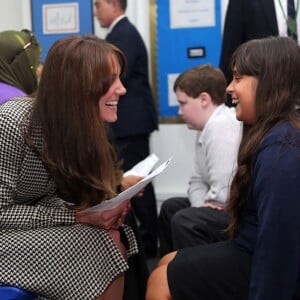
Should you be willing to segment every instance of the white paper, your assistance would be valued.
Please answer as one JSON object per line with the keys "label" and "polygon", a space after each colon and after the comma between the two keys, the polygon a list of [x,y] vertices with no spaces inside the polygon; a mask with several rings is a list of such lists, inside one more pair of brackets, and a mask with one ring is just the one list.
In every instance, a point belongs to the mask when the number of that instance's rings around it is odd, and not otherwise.
{"label": "white paper", "polygon": [[174,84],[176,80],[179,75],[179,73],[171,73],[169,74],[168,75],[168,105],[171,106],[178,106],[178,103],[176,95],[173,89],[174,85]]}
{"label": "white paper", "polygon": [[126,176],[132,175],[137,176],[141,176],[143,177],[148,175],[151,171],[156,163],[159,159],[155,154],[150,154],[150,155],[145,158],[145,159],[141,161],[132,168],[123,174],[124,178]]}
{"label": "white paper", "polygon": [[172,157],[171,156],[168,160],[163,163],[152,172],[140,181],[134,185],[119,194],[115,197],[109,200],[107,200],[99,204],[86,209],[82,212],[104,211],[107,210],[114,208],[126,200],[131,198],[137,194],[140,191],[157,176],[164,171],[169,164],[172,159]]}
{"label": "white paper", "polygon": [[170,25],[171,29],[180,28],[185,28],[206,27],[215,26],[215,0],[170,0]]}
{"label": "white paper", "polygon": [[80,29],[79,22],[79,6],[77,2],[72,3],[66,3],[58,4],[60,3],[52,4],[43,4],[42,8],[43,10],[43,34],[49,34],[72,33],[79,33]]}

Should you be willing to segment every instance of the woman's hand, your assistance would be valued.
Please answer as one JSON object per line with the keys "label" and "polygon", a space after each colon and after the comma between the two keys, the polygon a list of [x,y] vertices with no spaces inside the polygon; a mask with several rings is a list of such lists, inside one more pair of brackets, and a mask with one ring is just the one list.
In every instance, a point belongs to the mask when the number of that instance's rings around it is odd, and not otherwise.
{"label": "woman's hand", "polygon": [[89,225],[100,228],[108,230],[114,229],[118,229],[124,222],[125,217],[131,207],[129,198],[116,207],[108,210],[103,211],[89,212],[76,212],[76,223],[79,223]]}
{"label": "woman's hand", "polygon": [[[138,182],[144,178],[144,177],[132,175],[129,175],[122,178],[121,186],[121,190],[123,191],[129,188],[134,185]],[[136,196],[140,197],[143,195],[143,191],[145,190],[141,190]]]}

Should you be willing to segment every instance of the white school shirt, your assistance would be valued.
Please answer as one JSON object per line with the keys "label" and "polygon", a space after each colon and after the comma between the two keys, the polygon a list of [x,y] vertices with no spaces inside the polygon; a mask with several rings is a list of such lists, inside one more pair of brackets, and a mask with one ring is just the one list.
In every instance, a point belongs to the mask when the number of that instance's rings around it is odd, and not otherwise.
{"label": "white school shirt", "polygon": [[196,152],[192,174],[189,182],[188,195],[192,207],[200,207],[208,200],[213,200],[223,204],[227,201],[229,189],[237,164],[237,155],[242,133],[242,123],[236,120],[235,108],[230,108],[222,104],[215,110],[209,119],[204,128],[197,136]]}

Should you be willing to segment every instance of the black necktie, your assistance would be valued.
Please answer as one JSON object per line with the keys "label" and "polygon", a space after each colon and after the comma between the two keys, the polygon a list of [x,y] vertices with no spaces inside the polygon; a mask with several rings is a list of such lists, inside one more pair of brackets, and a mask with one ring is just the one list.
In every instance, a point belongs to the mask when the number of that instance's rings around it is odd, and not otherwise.
{"label": "black necktie", "polygon": [[294,1],[295,0],[288,0],[287,3],[288,21],[287,19],[288,32],[288,36],[292,37],[293,39],[297,41],[297,32],[296,15]]}

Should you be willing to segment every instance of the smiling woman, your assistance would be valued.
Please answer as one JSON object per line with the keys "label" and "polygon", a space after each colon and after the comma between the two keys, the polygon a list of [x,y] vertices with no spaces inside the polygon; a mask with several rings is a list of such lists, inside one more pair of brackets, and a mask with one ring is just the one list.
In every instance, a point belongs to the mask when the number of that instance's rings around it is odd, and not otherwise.
{"label": "smiling woman", "polygon": [[113,80],[114,80],[107,92],[100,98],[99,104],[100,114],[102,119],[107,122],[112,123],[110,122],[115,122],[117,119],[117,107],[119,99],[119,97],[125,94],[126,93],[126,89],[125,88],[120,80],[120,74],[121,70],[118,62],[115,57],[112,57],[111,61],[112,65],[112,69],[114,70],[113,76]]}
{"label": "smiling woman", "polygon": [[125,57],[118,48],[94,36],[65,37],[53,44],[46,59],[37,93],[36,99],[25,97],[11,100],[0,106],[0,216],[1,283],[21,287],[47,299],[114,299],[119,300],[123,299],[124,283],[124,273],[128,268],[127,259],[138,252],[135,237],[131,228],[122,224],[130,207],[129,200],[124,202],[123,206],[102,212],[80,212],[85,208],[99,203],[114,196],[123,177],[112,146],[108,140],[106,122],[114,121],[116,117],[116,105],[120,96],[126,92],[119,79],[125,70]]}

